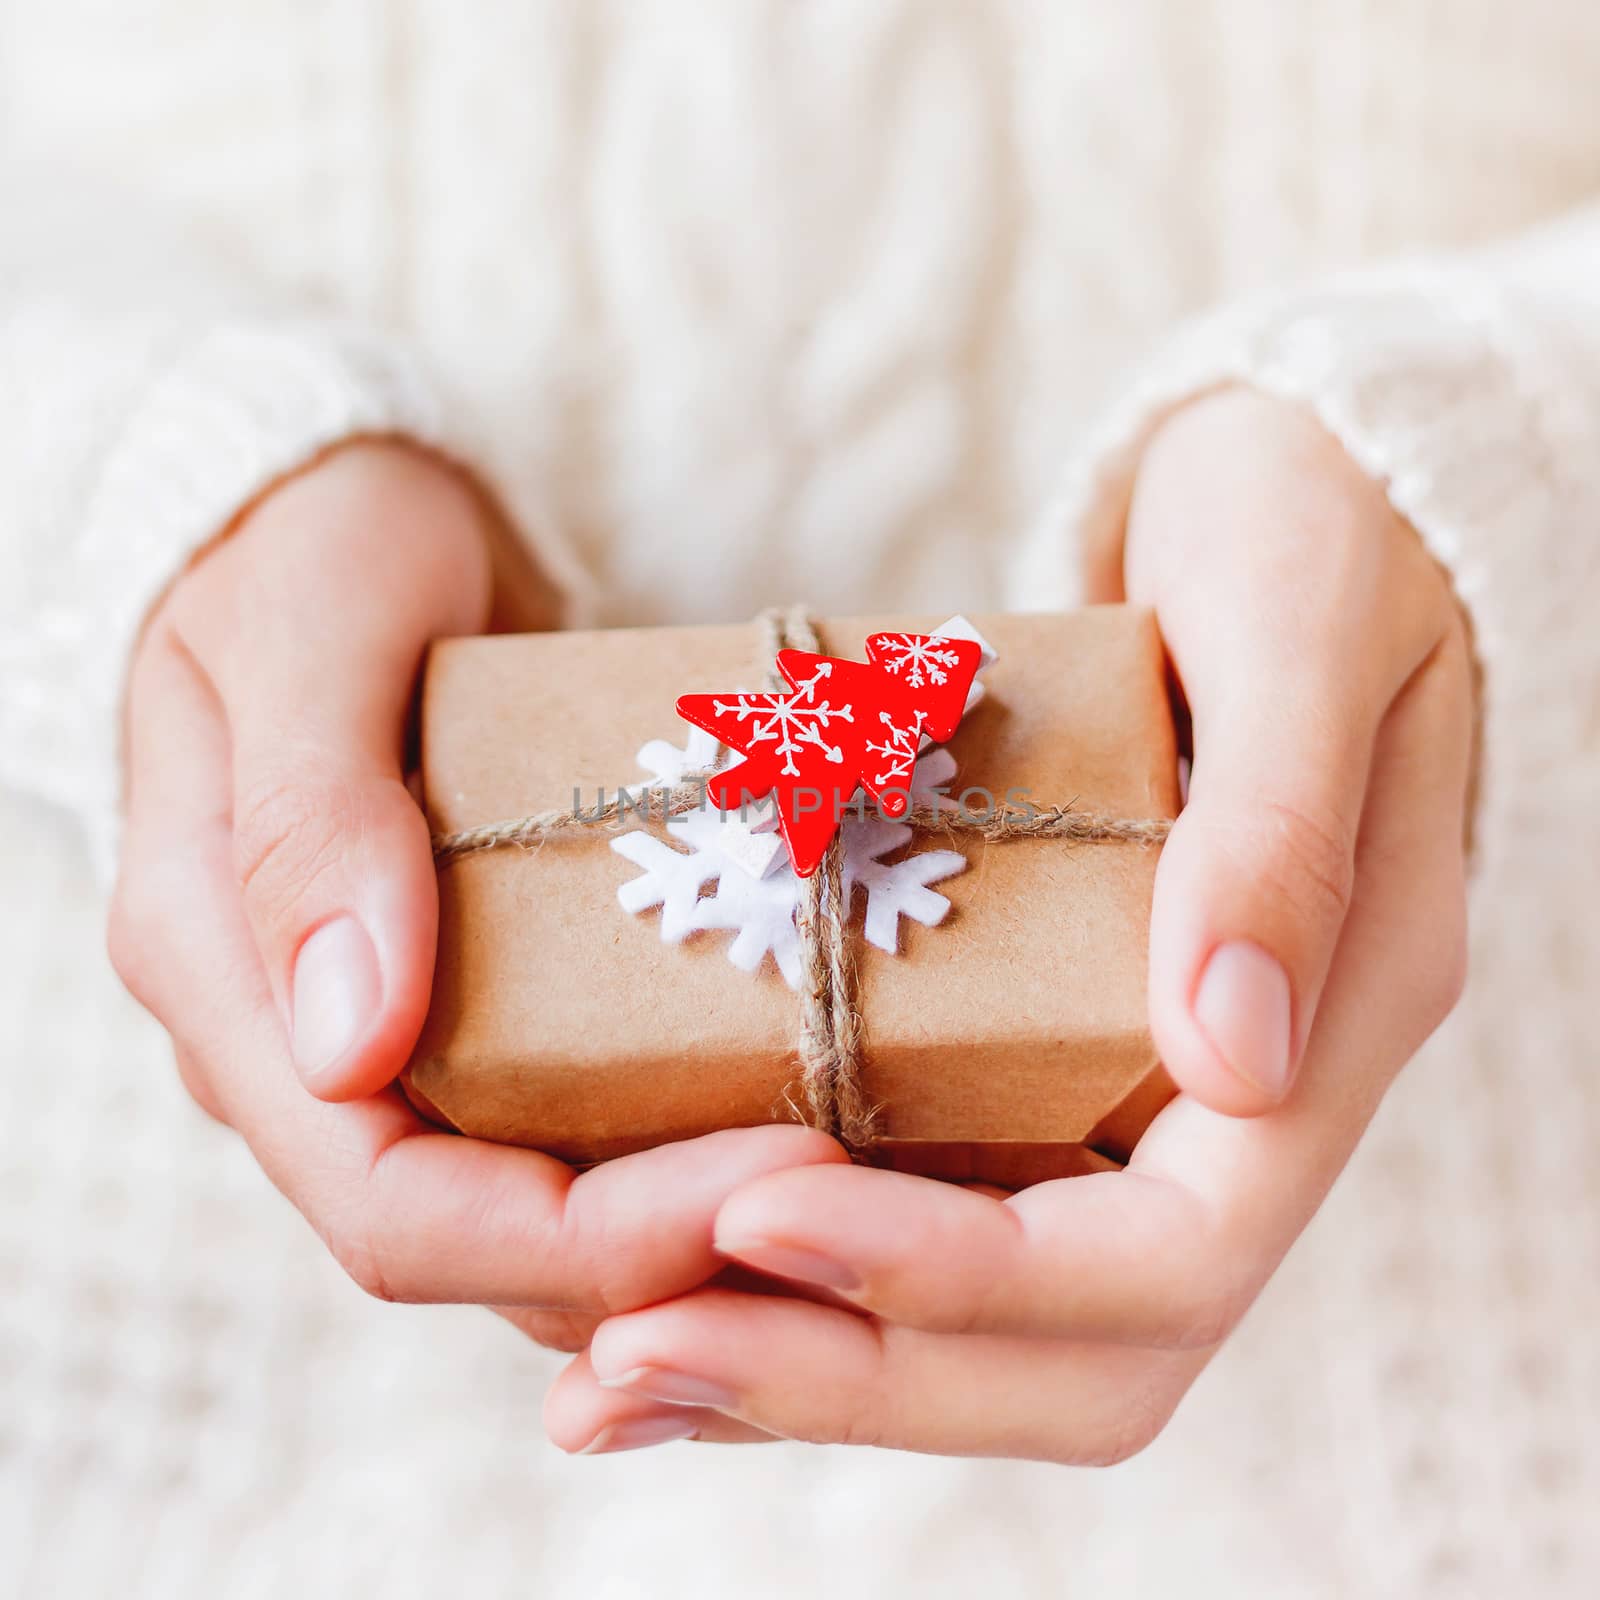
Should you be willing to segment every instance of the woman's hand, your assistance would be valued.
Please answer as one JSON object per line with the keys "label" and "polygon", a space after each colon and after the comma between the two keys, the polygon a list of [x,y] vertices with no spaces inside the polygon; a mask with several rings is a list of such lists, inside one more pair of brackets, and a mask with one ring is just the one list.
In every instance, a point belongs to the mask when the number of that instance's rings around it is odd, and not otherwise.
{"label": "woman's hand", "polygon": [[456,474],[418,451],[380,444],[348,446],[274,491],[181,579],[151,621],[132,670],[128,720],[129,812],[109,942],[126,985],[171,1032],[181,1073],[196,1101],[241,1133],[270,1177],[306,1215],[356,1282],[383,1299],[472,1301],[508,1308],[527,1333],[578,1349],[600,1314],[654,1301],[702,1282],[723,1264],[712,1249],[711,1222],[720,1201],[741,1183],[785,1163],[843,1159],[831,1140],[793,1126],[724,1134],[610,1164],[582,1177],[536,1152],[493,1146],[431,1129],[390,1085],[408,1056],[427,1010],[434,966],[437,896],[427,823],[402,781],[402,751],[408,707],[427,642],[483,628],[491,608],[490,523],[479,499]]}
{"label": "woman's hand", "polygon": [[554,1387],[545,1411],[552,1437],[569,1450],[650,1426],[719,1439],[791,1438],[1076,1462],[1118,1461],[1151,1441],[1319,1205],[1397,1072],[1455,1004],[1464,965],[1464,821],[1472,741],[1472,682],[1465,628],[1444,578],[1374,486],[1305,412],[1247,391],[1230,391],[1192,404],[1167,423],[1146,451],[1129,520],[1123,566],[1128,598],[1155,606],[1193,721],[1190,797],[1158,866],[1150,949],[1150,1017],[1158,1047],[1181,1092],[1150,1128],[1125,1171],[1042,1184],[1013,1196],[837,1165],[766,1174],[738,1188],[716,1214],[716,1246],[727,1258],[823,1292],[826,1303],[709,1288],[607,1320]]}

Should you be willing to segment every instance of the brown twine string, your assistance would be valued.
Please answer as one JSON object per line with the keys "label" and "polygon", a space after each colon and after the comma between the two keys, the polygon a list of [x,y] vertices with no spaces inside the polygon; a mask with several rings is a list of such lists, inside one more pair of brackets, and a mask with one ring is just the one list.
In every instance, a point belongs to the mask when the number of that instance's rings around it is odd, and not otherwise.
{"label": "brown twine string", "polygon": [[862,1022],[855,1000],[854,963],[847,939],[843,883],[843,833],[836,833],[817,871],[804,881],[798,926],[802,950],[802,982],[798,1047],[802,1083],[813,1125],[831,1133],[850,1150],[859,1151],[872,1143],[875,1109],[866,1102],[860,1080]]}
{"label": "brown twine string", "polygon": [[[797,925],[802,951],[802,980],[797,1048],[808,1120],[858,1154],[873,1143],[876,1108],[868,1103],[861,1085],[862,1019],[856,1002],[853,952],[847,937],[843,889],[844,839],[838,832],[817,871],[805,880]],[[641,797],[622,792],[591,809],[554,809],[433,837],[435,863],[441,868],[467,855],[513,846],[534,849],[550,837],[623,820],[623,816],[662,821],[700,808],[709,772],[689,774],[663,794],[646,789]],[[1104,817],[1063,806],[1044,808],[1010,807],[977,816],[964,811],[916,804],[899,819],[919,830],[979,833],[987,841],[1043,837],[1073,843],[1134,843],[1146,846],[1164,841],[1171,828],[1170,820]],[[789,647],[821,654],[817,635],[804,607],[764,610],[757,619],[769,688],[778,693],[788,688],[774,664],[779,650]]]}

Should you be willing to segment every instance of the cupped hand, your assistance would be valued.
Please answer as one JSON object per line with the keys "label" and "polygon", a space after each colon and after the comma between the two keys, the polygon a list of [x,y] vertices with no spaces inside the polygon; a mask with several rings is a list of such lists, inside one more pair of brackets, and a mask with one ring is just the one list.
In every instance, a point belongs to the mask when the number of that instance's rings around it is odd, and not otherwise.
{"label": "cupped hand", "polygon": [[427,823],[402,780],[407,712],[427,642],[483,628],[491,608],[491,527],[484,504],[457,474],[419,451],[378,443],[348,446],[271,493],[177,583],[150,622],[132,668],[128,713],[128,816],[109,936],[114,962],[131,991],[170,1031],[181,1073],[197,1102],[240,1132],[267,1173],[305,1215],[357,1283],[382,1299],[477,1302],[505,1308],[530,1335],[578,1349],[599,1316],[699,1285],[724,1264],[711,1245],[718,1203],[743,1182],[787,1163],[844,1159],[822,1135],[791,1127],[727,1133],[614,1162],[581,1177],[551,1158],[436,1131],[392,1087],[426,1015],[434,965],[438,897]]}
{"label": "cupped hand", "polygon": [[1397,1073],[1456,1002],[1464,974],[1464,825],[1474,735],[1469,641],[1448,583],[1383,496],[1308,413],[1237,389],[1192,403],[1163,425],[1144,456],[1129,516],[1122,566],[1127,598],[1155,607],[1193,725],[1189,797],[1157,869],[1149,964],[1151,1029],[1180,1094],[1157,1118],[1123,1171],[1041,1184],[1010,1197],[877,1170],[829,1165],[761,1175],[732,1192],[716,1214],[715,1245],[729,1259],[808,1287],[809,1298],[742,1294],[718,1285],[607,1320],[553,1388],[545,1413],[553,1438],[567,1449],[655,1436],[855,1442],[934,1452],[1093,1462],[1118,1461],[1151,1441],[1313,1214]]}

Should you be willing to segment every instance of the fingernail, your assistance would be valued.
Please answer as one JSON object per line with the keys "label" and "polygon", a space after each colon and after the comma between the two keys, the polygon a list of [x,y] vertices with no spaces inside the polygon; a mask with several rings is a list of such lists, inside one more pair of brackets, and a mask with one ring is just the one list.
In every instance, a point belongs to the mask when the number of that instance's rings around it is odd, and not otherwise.
{"label": "fingernail", "polygon": [[1235,1074],[1277,1101],[1287,1093],[1291,1082],[1291,992],[1288,976],[1278,961],[1254,943],[1236,941],[1219,946],[1209,959],[1194,998],[1193,1011],[1196,1021]]}
{"label": "fingernail", "polygon": [[690,1417],[663,1415],[636,1418],[616,1423],[602,1429],[590,1443],[576,1454],[591,1455],[646,1448],[694,1437],[698,1430],[698,1423]]}
{"label": "fingernail", "polygon": [[733,1409],[738,1399],[732,1389],[708,1379],[655,1366],[639,1366],[615,1377],[598,1379],[601,1387],[621,1390],[668,1403],[709,1407],[721,1410]]}
{"label": "fingernail", "polygon": [[855,1272],[840,1262],[816,1252],[761,1240],[743,1242],[718,1240],[715,1245],[719,1253],[732,1257],[760,1271],[841,1291],[850,1291],[861,1288],[861,1280]]}
{"label": "fingernail", "polygon": [[338,1063],[370,1026],[381,1001],[381,981],[375,948],[362,925],[353,916],[343,915],[317,929],[304,942],[295,961],[292,990],[292,1047],[295,1063],[303,1079],[310,1082]]}

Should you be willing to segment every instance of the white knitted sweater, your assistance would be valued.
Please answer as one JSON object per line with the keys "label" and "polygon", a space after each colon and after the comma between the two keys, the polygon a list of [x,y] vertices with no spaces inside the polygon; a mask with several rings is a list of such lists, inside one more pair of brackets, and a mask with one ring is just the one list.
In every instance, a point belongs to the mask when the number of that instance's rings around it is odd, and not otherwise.
{"label": "white knitted sweater", "polygon": [[[0,777],[15,793],[0,801],[0,1003],[16,1056],[0,1163],[0,1546],[26,1594],[473,1593],[653,1594],[1081,1593],[1484,1596],[1525,1577],[1545,1596],[1591,1595],[1600,1576],[1600,1355],[1600,1090],[1589,1010],[1600,945],[1591,904],[1600,845],[1600,233],[1600,17],[1591,0],[1151,0],[587,3],[583,0],[328,0],[324,5],[0,0]],[[97,892],[46,803],[77,813],[107,856],[115,830],[117,709],[129,642],[154,596],[239,503],[320,447],[355,431],[398,430],[451,447],[497,486],[587,619],[729,618],[795,595],[824,611],[1070,602],[1083,549],[1116,534],[1140,440],[1164,405],[1231,375],[1308,399],[1458,575],[1484,655],[1488,751],[1472,985],[1460,1013],[1401,1081],[1349,1173],[1256,1311],[1151,1453],[1107,1475],[779,1448],[567,1462],[538,1441],[538,1397],[552,1364],[480,1312],[379,1309],[347,1287],[234,1142],[185,1106],[156,1031],[116,991],[99,954]]]}

